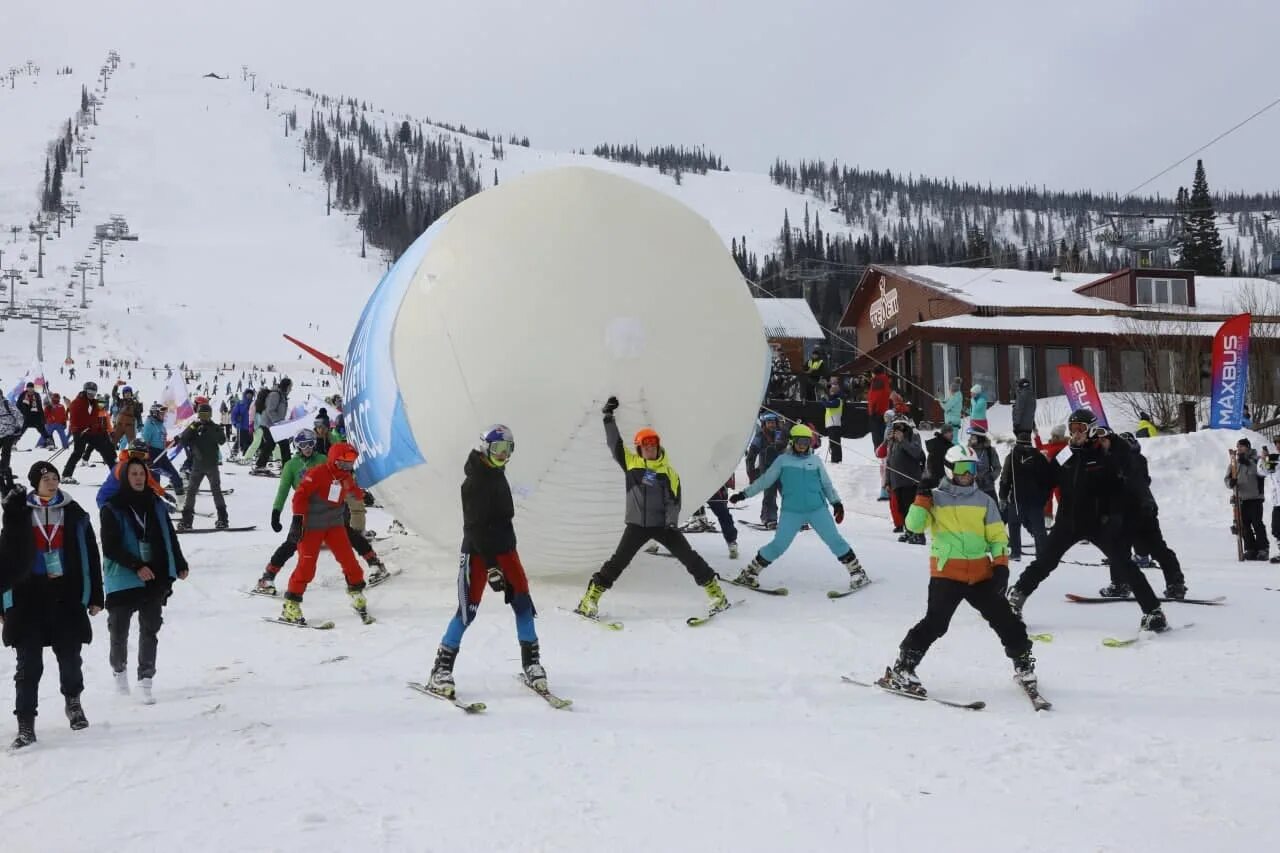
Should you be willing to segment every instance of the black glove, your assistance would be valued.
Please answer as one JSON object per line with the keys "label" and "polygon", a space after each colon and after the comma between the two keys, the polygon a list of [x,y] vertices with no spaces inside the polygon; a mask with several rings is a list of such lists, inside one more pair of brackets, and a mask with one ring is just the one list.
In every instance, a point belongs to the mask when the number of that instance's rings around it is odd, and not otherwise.
{"label": "black glove", "polygon": [[728,499],[730,503],[735,504],[739,503],[746,499],[745,493],[740,491],[734,493],[730,495]]}
{"label": "black glove", "polygon": [[999,500],[998,503],[998,509],[1002,514],[1007,512],[1008,508],[1008,500]]}
{"label": "black glove", "polygon": [[833,515],[834,520],[838,524],[843,522],[845,515],[843,504],[838,502],[832,505]]}
{"label": "black glove", "polygon": [[603,415],[607,418],[612,418],[613,414],[619,406],[619,402],[616,396],[610,396],[605,403],[601,410]]}
{"label": "black glove", "polygon": [[506,586],[505,578],[501,570],[498,566],[491,566],[488,570],[487,574],[489,586],[496,592],[501,592],[505,590]]}
{"label": "black glove", "polygon": [[25,502],[26,496],[26,488],[19,484],[15,484],[11,490],[5,495],[3,503],[8,507],[15,507],[20,506]]}
{"label": "black glove", "polygon": [[273,509],[271,516],[271,527],[273,531],[277,533],[282,532],[283,528],[281,521],[281,509]]}

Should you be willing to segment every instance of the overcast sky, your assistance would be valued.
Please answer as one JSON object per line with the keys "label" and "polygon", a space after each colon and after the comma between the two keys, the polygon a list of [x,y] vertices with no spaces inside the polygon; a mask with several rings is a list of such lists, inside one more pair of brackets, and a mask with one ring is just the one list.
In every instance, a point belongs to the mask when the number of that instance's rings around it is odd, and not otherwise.
{"label": "overcast sky", "polygon": [[[31,58],[94,68],[110,46],[132,61],[234,73],[245,62],[273,81],[360,97],[389,108],[531,137],[535,147],[589,148],[600,141],[707,145],[737,170],[766,171],[773,157],[838,159],[845,164],[977,181],[1125,192],[1280,95],[1280,3],[1275,0],[1019,0],[770,0],[525,0],[307,0],[0,0],[0,68]],[[1279,105],[1203,154],[1213,189],[1280,189]],[[1193,162],[1150,186],[1167,194],[1190,181]]]}

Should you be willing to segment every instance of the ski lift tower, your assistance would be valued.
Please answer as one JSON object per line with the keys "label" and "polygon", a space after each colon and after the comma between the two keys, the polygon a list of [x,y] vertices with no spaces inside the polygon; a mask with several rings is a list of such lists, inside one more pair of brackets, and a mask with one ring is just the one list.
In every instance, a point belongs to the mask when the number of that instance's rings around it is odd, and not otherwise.
{"label": "ski lift tower", "polygon": [[1184,220],[1180,214],[1157,214],[1112,212],[1104,214],[1109,222],[1109,229],[1101,236],[1104,243],[1129,251],[1135,261],[1130,265],[1139,268],[1149,268],[1154,266],[1153,260],[1156,252],[1170,250],[1179,245],[1183,236]]}

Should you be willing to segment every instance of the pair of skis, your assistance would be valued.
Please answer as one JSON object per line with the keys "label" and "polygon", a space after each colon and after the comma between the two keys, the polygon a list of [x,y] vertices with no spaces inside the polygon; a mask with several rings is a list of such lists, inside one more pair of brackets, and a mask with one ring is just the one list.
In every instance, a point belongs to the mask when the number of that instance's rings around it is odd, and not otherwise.
{"label": "pair of skis", "polygon": [[[488,708],[484,702],[464,702],[456,697],[432,690],[424,683],[410,681],[406,683],[409,688],[424,695],[448,702],[465,713],[470,714],[482,713]],[[543,699],[552,708],[558,710],[565,710],[571,708],[573,704],[572,700],[560,697],[547,690],[539,690],[532,685],[523,674],[518,674],[514,677],[533,693]]]}
{"label": "pair of skis", "polygon": [[[751,590],[761,594],[773,596],[789,596],[789,589],[785,587],[779,587],[773,588],[756,586],[740,583],[735,579],[723,579],[732,585]],[[872,581],[868,579],[867,581],[844,590],[829,590],[826,594],[828,598],[834,600],[846,597],[853,594],[870,585]]]}
{"label": "pair of skis", "polygon": [[[932,701],[950,707],[971,710],[983,710],[986,706],[985,701],[979,700],[968,702],[957,701],[925,694],[916,693],[895,688],[886,682],[891,672],[887,668],[885,676],[875,682],[866,682],[847,675],[842,675],[841,678],[844,682],[870,688],[876,688],[891,694],[919,701]],[[1014,679],[1016,683],[1029,700],[1036,711],[1051,710],[1052,704],[1039,693],[1037,685]]]}
{"label": "pair of skis", "polygon": [[[592,616],[582,613],[575,609],[557,608],[607,630],[616,632],[624,629],[624,625],[621,621],[606,620],[598,616]],[[689,617],[685,620],[688,627],[697,627],[707,624],[718,615],[728,610],[746,604],[745,600],[740,600],[735,602],[731,602],[730,606],[720,610],[710,610],[704,615]]]}

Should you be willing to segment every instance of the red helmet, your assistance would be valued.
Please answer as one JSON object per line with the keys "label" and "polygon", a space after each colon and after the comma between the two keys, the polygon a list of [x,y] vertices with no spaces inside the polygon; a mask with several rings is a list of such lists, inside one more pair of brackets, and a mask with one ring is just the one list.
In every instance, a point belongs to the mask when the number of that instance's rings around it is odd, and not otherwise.
{"label": "red helmet", "polygon": [[353,469],[358,458],[357,450],[350,444],[341,442],[332,446],[328,453],[328,463],[331,467],[344,472],[349,472]]}

